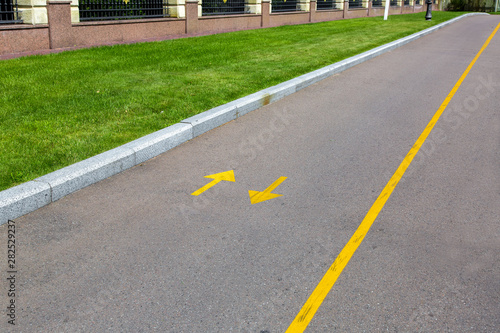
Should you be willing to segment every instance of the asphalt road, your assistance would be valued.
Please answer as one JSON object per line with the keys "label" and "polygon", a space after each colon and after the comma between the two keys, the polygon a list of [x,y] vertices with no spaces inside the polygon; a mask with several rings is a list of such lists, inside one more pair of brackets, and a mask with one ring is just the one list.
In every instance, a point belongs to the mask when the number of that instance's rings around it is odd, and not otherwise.
{"label": "asphalt road", "polygon": [[[500,16],[469,17],[387,54],[373,59],[209,132],[143,164],[70,195],[50,205],[15,220],[16,236],[16,326],[9,325],[5,314],[0,319],[0,331],[45,332],[284,332],[356,229],[419,135],[498,23]],[[306,332],[500,332],[500,32],[481,55],[387,202],[369,232],[310,323]],[[0,236],[2,280],[0,302],[4,308],[8,306],[7,225],[1,225]],[[272,192],[282,196],[251,205],[248,190],[263,191],[281,177],[286,177]],[[190,194],[212,181],[204,176],[234,169],[235,182],[222,181],[195,197]]]}

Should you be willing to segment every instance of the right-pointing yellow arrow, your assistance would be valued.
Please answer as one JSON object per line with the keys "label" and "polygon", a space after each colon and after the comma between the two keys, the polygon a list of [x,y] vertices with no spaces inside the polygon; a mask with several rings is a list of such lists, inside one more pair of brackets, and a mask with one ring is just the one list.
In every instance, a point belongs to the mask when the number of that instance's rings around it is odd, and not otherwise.
{"label": "right-pointing yellow arrow", "polygon": [[235,182],[235,178],[233,169],[228,171],[219,173],[205,176],[205,178],[215,179],[214,180],[204,186],[191,194],[191,195],[196,196],[197,196],[210,188],[218,183],[222,181],[226,181]]}
{"label": "right-pointing yellow arrow", "polygon": [[249,190],[249,193],[251,204],[254,204],[279,197],[283,195],[279,194],[271,193],[274,189],[280,185],[283,181],[287,179],[287,177],[280,177],[267,188],[263,191],[262,192]]}

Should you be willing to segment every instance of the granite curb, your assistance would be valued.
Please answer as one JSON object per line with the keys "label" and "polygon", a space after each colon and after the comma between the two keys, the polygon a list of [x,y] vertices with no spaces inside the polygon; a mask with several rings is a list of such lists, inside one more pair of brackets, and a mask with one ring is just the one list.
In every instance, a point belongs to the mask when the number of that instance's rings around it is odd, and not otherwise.
{"label": "granite curb", "polygon": [[390,51],[466,17],[474,15],[489,15],[485,13],[468,13],[448,21],[344,60],[255,93],[196,115],[171,126],[85,160],[61,169],[33,180],[0,192],[0,225],[38,209],[71,193],[121,172],[167,151],[191,139],[261,107],[279,100],[306,87],[384,53]]}

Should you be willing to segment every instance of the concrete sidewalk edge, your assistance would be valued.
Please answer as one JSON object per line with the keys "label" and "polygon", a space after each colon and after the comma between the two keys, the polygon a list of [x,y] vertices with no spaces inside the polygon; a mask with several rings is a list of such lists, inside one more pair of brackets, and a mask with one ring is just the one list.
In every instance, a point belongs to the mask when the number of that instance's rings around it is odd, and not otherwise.
{"label": "concrete sidewalk edge", "polygon": [[485,13],[468,13],[448,21],[333,64],[247,96],[196,115],[171,126],[85,160],[61,169],[33,180],[0,192],[0,225],[6,222],[36,210],[71,193],[119,173],[167,151],[191,139],[261,107],[279,100],[306,87],[384,53],[390,51],[466,17],[474,15],[489,15]]}

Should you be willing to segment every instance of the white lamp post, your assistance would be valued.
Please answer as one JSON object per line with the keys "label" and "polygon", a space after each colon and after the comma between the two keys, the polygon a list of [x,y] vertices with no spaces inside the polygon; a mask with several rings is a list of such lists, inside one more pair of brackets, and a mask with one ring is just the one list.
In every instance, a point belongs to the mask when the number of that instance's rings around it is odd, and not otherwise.
{"label": "white lamp post", "polygon": [[385,4],[384,19],[385,20],[387,20],[388,16],[389,8],[390,4],[390,0],[386,0]]}

